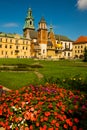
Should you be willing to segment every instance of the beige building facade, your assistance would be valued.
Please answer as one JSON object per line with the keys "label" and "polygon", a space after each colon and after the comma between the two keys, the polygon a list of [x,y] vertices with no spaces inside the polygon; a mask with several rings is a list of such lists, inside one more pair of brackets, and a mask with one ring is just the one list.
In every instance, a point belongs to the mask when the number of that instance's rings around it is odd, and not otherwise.
{"label": "beige building facade", "polygon": [[21,35],[15,34],[10,34],[0,33],[0,58],[29,58],[31,54],[30,53],[30,44],[31,44],[29,39],[25,39],[20,36]]}
{"label": "beige building facade", "polygon": [[73,43],[73,48],[72,55],[73,53],[73,58],[83,58],[84,56],[84,49],[87,48],[87,36],[81,36],[74,42]]}

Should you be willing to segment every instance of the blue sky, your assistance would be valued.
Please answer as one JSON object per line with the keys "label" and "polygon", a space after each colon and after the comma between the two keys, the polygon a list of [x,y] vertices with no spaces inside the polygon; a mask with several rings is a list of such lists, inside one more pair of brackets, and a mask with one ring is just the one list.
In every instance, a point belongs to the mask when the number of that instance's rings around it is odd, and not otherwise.
{"label": "blue sky", "polygon": [[26,18],[28,8],[31,8],[32,10],[33,15],[34,19],[34,24],[37,30],[38,26],[38,23],[43,15],[47,23],[48,29],[50,24],[52,24],[53,25],[54,33],[57,34],[63,35],[68,37],[72,40],[76,40],[79,36],[84,35],[82,36],[87,36],[87,0],[1,0],[0,3],[0,32],[10,33],[14,33],[23,34],[23,28],[25,20],[25,16]]}

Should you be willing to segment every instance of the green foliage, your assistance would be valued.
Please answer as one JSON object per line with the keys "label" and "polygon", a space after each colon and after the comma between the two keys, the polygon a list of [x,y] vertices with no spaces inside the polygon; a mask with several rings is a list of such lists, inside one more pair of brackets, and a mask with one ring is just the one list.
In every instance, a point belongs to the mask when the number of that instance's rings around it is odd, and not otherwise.
{"label": "green foliage", "polygon": [[63,87],[67,89],[76,90],[84,92],[87,92],[87,79],[86,81],[87,78],[84,79],[78,75],[75,75],[74,77],[62,79],[60,78],[49,77],[49,78],[44,77],[43,82],[43,83],[47,83],[45,82],[52,84],[57,84],[61,87]]}
{"label": "green foliage", "polygon": [[85,46],[84,53],[84,60],[82,61],[87,62],[87,48]]}

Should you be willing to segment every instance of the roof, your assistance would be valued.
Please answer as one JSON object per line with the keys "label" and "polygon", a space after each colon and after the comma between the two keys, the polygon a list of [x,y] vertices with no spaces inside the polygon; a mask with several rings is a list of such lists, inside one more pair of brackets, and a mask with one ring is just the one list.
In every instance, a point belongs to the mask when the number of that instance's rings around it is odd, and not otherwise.
{"label": "roof", "polygon": [[37,39],[37,31],[33,30],[32,30],[28,33],[30,33],[30,38],[33,39]]}
{"label": "roof", "polygon": [[39,23],[46,23],[45,19],[43,18],[45,17],[42,17]]}
{"label": "roof", "polygon": [[0,32],[0,37],[4,37],[11,38],[24,39],[26,39],[24,37],[19,34],[14,33],[12,34],[13,33],[8,33]]}
{"label": "roof", "polygon": [[55,35],[56,40],[65,41],[71,41],[71,42],[73,41],[66,36],[59,35]]}
{"label": "roof", "polygon": [[87,43],[87,36],[81,36],[74,42],[75,44],[80,43]]}

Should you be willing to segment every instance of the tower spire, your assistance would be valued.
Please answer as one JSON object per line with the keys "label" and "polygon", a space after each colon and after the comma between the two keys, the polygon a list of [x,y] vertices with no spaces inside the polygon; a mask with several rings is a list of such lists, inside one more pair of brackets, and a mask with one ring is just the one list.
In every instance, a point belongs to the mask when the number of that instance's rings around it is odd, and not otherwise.
{"label": "tower spire", "polygon": [[35,30],[34,23],[34,19],[32,15],[32,10],[33,9],[29,8],[27,14],[27,18],[26,16],[25,23],[23,29],[23,30],[28,29]]}
{"label": "tower spire", "polygon": [[51,23],[50,28],[50,32],[53,32],[53,27]]}

